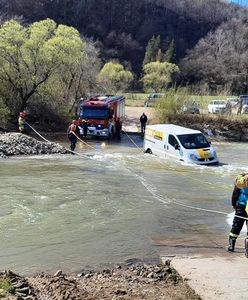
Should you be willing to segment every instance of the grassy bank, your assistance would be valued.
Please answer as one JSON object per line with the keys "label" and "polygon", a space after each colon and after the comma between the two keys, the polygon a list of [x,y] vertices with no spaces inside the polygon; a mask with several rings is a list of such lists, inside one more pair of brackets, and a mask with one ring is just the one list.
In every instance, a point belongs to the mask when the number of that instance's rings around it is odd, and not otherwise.
{"label": "grassy bank", "polygon": [[[194,100],[198,102],[202,110],[206,109],[208,104],[213,100],[224,100],[230,97],[232,97],[234,96],[220,95],[211,96],[207,95],[190,95],[188,94],[187,96],[188,100]],[[149,95],[149,93],[125,93],[124,95],[126,99],[126,105],[129,106],[139,107],[144,106],[146,100]],[[158,100],[159,102],[159,97]]]}

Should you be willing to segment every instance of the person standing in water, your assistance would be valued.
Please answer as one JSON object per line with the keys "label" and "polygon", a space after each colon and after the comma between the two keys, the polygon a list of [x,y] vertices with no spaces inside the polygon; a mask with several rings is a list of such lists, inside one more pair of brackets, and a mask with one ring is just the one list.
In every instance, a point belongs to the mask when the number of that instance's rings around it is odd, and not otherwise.
{"label": "person standing in water", "polygon": [[25,126],[26,122],[25,117],[26,115],[24,111],[23,111],[19,113],[18,124],[19,132],[21,133],[25,133]]}
{"label": "person standing in water", "polygon": [[71,144],[70,147],[70,148],[72,152],[70,153],[74,154],[73,151],[75,150],[77,141],[77,137],[79,134],[79,130],[78,125],[76,120],[73,120],[71,124],[69,126],[67,130],[67,134],[68,138],[69,139]]}
{"label": "person standing in water", "polygon": [[[238,237],[243,226],[243,225],[245,221],[247,226],[247,220],[248,216],[247,211],[248,189],[248,173],[244,173],[239,175],[238,175],[235,180],[235,185],[232,196],[232,205],[235,210],[235,214],[231,230],[229,234],[229,244],[227,250],[230,252],[234,252],[235,248],[236,241]],[[246,252],[246,256],[248,256],[248,240],[246,237],[245,244]]]}

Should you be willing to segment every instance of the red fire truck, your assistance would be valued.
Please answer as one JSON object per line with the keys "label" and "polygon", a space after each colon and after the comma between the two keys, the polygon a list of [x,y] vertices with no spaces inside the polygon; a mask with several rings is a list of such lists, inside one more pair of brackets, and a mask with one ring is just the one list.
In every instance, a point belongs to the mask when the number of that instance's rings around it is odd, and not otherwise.
{"label": "red fire truck", "polygon": [[116,127],[119,125],[121,127],[124,120],[125,114],[125,98],[122,96],[93,96],[88,98],[81,100],[80,105],[80,111],[79,113],[80,121],[87,120],[88,127],[87,134],[93,136],[99,136],[111,138],[115,135],[116,131]]}

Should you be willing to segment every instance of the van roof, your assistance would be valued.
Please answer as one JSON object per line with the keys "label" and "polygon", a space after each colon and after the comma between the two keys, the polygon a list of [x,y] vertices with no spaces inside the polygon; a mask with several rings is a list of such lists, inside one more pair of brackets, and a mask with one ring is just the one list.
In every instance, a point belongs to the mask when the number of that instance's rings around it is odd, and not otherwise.
{"label": "van roof", "polygon": [[190,129],[185,127],[177,126],[179,125],[169,124],[158,124],[154,125],[151,125],[147,126],[147,129],[151,129],[161,131],[168,131],[166,132],[172,133],[176,135],[185,134],[192,134],[201,133],[201,131],[197,130]]}

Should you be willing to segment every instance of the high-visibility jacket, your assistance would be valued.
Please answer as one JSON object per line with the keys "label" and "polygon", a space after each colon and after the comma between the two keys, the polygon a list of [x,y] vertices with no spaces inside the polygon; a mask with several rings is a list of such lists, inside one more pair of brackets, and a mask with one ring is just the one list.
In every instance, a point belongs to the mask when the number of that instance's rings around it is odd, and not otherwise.
{"label": "high-visibility jacket", "polygon": [[235,180],[235,184],[236,186],[240,191],[237,202],[237,204],[242,206],[246,206],[246,211],[248,208],[248,174],[241,174],[237,176]]}
{"label": "high-visibility jacket", "polygon": [[248,188],[248,173],[244,174],[241,174],[237,176],[235,180],[235,184],[237,188]]}
{"label": "high-visibility jacket", "polygon": [[18,122],[19,128],[20,130],[24,130],[25,124],[25,119],[23,117],[19,117]]}
{"label": "high-visibility jacket", "polygon": [[248,188],[242,188],[241,187],[240,192],[237,202],[238,205],[246,206],[247,205],[248,195]]}

